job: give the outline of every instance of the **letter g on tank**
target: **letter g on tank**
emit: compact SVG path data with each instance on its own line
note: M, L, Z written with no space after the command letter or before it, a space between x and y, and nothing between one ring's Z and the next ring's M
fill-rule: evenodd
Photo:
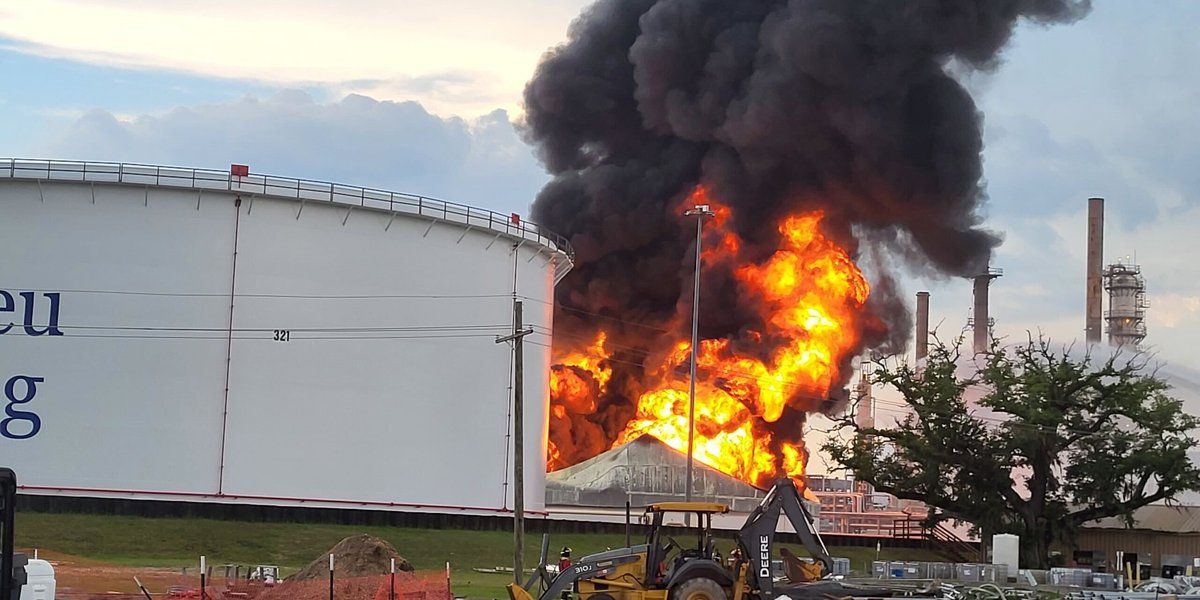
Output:
M34 413L17 409L18 405L27 404L35 398L37 391L37 384L44 382L46 378L21 375L17 375L8 379L4 386L4 397L6 401L4 412L7 417L0 421L0 435L6 438L19 440L32 438L41 430L41 418ZM19 422L27 422L27 426L14 428L13 424Z

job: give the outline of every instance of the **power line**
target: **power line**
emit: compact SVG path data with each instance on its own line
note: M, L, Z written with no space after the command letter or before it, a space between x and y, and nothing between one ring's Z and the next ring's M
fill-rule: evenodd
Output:
M278 294L236 294L235 297L244 298L291 299L312 299L321 300L332 299L336 300L347 299L351 300L368 299L500 299L511 299L511 294L391 294L369 295L300 295Z
M610 347L626 350L631 353L649 357L653 352L639 348L612 343L606 339L604 345L606 349ZM721 374L737 376L744 378L758 380L762 375L736 370L723 366L719 368ZM560 330L552 334L539 332L536 334L549 337L553 340L561 336L570 337L584 341L595 341L588 337L576 334L565 333ZM617 363L646 368L644 363L610 357L602 359L606 362ZM809 390L806 386L788 381L773 381L772 384L794 389ZM876 404L883 404L905 409L910 405L893 402L881 399L875 399ZM981 386L975 385L966 387L987 390ZM537 344L552 349L553 346L544 344ZM534 329L549 329L535 325Z
M963 414L978 420L1018 427L1034 428L1049 432L1058 432L1077 433L1087 435L1095 435L1094 432L1064 428L1055 428L1020 422L1014 420L975 414ZM809 387L789 381L771 381L772 385L790 389L792 393L803 394L811 391ZM876 405L885 405L896 409L913 410L913 405L880 399L872 399ZM731 375L752 380L756 380L761 376L726 368L720 368L721 375ZM644 364L610 357L603 360L607 362L619 363L646 368ZM931 411L926 410L933 414L941 416L954 416L959 413ZM967 388L988 391L985 387L977 385L967 386ZM551 346L530 341L532 343L549 348Z
M1088 436L1101 435L1101 433L1060 427L1050 427L1027 423L1014 420L984 415L965 413L957 413L945 411L935 411L926 409L929 413L940 416L951 417L961 414L970 418L992 423L1037 430L1050 433L1076 433ZM884 400L875 400L876 404L886 404L897 408L912 409L911 405L892 402ZM782 386L794 389L802 387L798 384L787 382L775 382ZM608 362L615 362L639 366L643 366L638 363L609 358ZM548 348L552 346L538 342L530 341L528 343ZM753 376L746 373L746 377L753 378ZM635 406L636 400L630 399ZM737 373L729 371L722 371L726 373Z
M553 340L564 337L574 339L582 342L586 342L590 345L596 342L595 336L588 336L570 333L560 330L553 331L549 328L541 325L533 324L536 334L551 338ZM613 348L646 357L655 352L639 347L631 346L612 342L607 337L602 347L609 348Z
M810 387L794 382L781 380L772 382L773 385L789 389L794 393L803 394L811 391ZM722 375L731 375L746 379L756 380L761 376L729 369L722 367L720 371ZM613 358L604 358L604 362L624 364L647 369L643 363ZM528 340L528 343L551 349L551 345ZM674 366L674 368L682 367L682 364ZM806 397L814 397L810 392ZM555 363L553 366L567 363ZM538 333L537 335L546 335Z
M449 334L447 335L373 335L351 336L337 336L291 337L289 343L300 342L319 341L358 340L415 340L471 338L494 339L495 334ZM227 340L226 335L216 336L193 335L120 334L80 334L70 336L70 338L99 339L127 339L131 340L144 339L187 340ZM234 336L234 340L253 340L273 341L271 337L241 336Z
M565 306L560 303L524 296L517 296L531 301L550 305L557 310L563 310L597 317L612 321L637 327L671 334L671 330L626 320L608 315Z
M77 334L69 336L71 338L76 338L93 339L97 338L104 339L160 339L183 340L226 340L227 336L223 335L219 336L206 336L202 335L188 336L158 335L131 335L109 334ZM250 339L236 337L233 339Z
M329 332L334 333L415 332L493 331L498 332L506 330L508 326L504 324L486 325L449 325L377 327L236 327L187 327L165 326L103 326L63 325L59 324L56 329L67 331L77 330L96 331L131 331L154 332L189 332L204 333L229 332L240 333L271 332L284 329L292 332L315 333Z
M330 336L308 337L297 337L291 339L294 341L314 341L337 340L403 340L454 339L477 338L495 340L495 334L450 334L448 335L414 335L406 336L402 335L390 336L378 336L374 335L360 336Z
M340 300L389 299L476 299L511 298L511 294L502 293L494 294L350 294L346 295L326 294L245 293L234 293L233 298L291 299ZM230 298L229 292L169 292L101 289L31 289L18 286L0 286L0 289L17 289L37 293L86 294L107 295L123 295L157 297L206 298Z
M563 337L571 338L582 342L586 342L590 345L595 342L594 337L564 332L560 329L552 332L546 327L535 325L535 330L540 329L545 330L536 334L549 337L553 340ZM606 349L614 348L636 356L647 358L659 352L631 346L614 343L607 338L602 346ZM751 373L730 368L724 365L719 368L722 374L758 380L763 374ZM808 386L787 381L776 381L772 384L793 388L798 388L808 392ZM604 359L609 362L628 364L645 368L645 364L620 359L610 358ZM766 362L761 361L766 368L770 369Z
M227 336L185 335L157 335L161 333L270 333L283 329L292 332L317 334L311 337L294 337L291 341L416 340L441 339L491 338L493 333L466 333L478 331L507 331L508 324L484 325L450 325L371 327L348 327L220 328L149 326L110 326L58 325L61 330L78 330L124 332L111 334L88 334L74 333L69 337L91 339L161 339L184 340L224 340ZM236 298L343 300L378 299L470 299L511 298L511 294L457 294L306 295L292 294L234 294ZM10 289L21 289L38 293L68 293L200 298L229 298L229 293L173 292L85 289L28 289L6 286ZM625 320L607 315L559 305L527 296L520 297L566 310L670 334L670 330ZM993 417L967 414L972 418L1011 426L1032 428L1050 432L1063 432L1095 435L1094 432L1042 426ZM552 339L561 336L588 342L594 341L593 337L559 331L554 333L548 327L534 324L533 328L545 330L538 333ZM654 352L641 348L606 341L604 345L647 358ZM789 381L773 381L772 384L796 391L808 392L811 388ZM890 406L899 409L911 410L913 405L875 398L876 405ZM722 368L721 374L757 380L760 375ZM644 363L609 357L605 361L645 368ZM253 336L235 335L234 340L271 340ZM960 413L929 411L940 416L954 416ZM553 350L551 345L528 340L532 344ZM990 391L976 384L965 387ZM410 333L415 335L373 335ZM361 335L324 335L333 333Z
M745 379L758 380L762 375L733 369L722 365L719 369L722 375L734 376ZM811 392L811 387L785 380L771 381L772 385L779 386L790 389L795 392ZM645 363L609 357L604 359L605 362L617 363L640 367L646 369ZM634 354L640 354L644 359L655 353L627 346L623 346ZM560 334L555 333L553 337L545 333L535 332L535 334L553 338ZM611 346L606 340L605 347ZM617 344L618 349L623 347ZM562 334L569 336L571 334Z
M973 419L992 423L1041 431L1049 433L1074 433L1086 436L1106 435L1106 432L1096 432L1065 427L1054 427L1029 423L1011 419L1006 419L994 416L966 413L959 413L931 410L925 407L926 412L934 415L947 417L962 414ZM895 408L915 411L915 406L905 403L882 401L876 401L876 405L881 404L886 404ZM991 411L997 414L1010 414L998 411ZM989 409L985 406L978 406L975 408Z

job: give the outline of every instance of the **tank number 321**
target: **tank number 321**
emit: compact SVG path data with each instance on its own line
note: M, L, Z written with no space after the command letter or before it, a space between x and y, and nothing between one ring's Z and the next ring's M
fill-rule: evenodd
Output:
M274 330L274 341L281 342L286 342L290 341L290 330Z

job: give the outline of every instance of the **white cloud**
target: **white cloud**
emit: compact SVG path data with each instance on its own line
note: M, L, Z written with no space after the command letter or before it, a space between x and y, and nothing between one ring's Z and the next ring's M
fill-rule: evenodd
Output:
M405 0L282 1L184 0L165 2L98 0L26 0L6 3L0 10L0 36L16 41L10 48L40 55L122 67L168 69L216 77L246 79L289 85L328 85L338 91L362 91L387 99L412 98L413 86L432 86L432 93L420 95L424 104L440 114L478 115L497 107L517 109L521 89L544 51L564 38L567 24L585 2L581 0L508 0L499 3L482 0Z
M1009 236L997 256L997 264L1005 268L1005 275L991 286L991 315L996 321L996 333L1013 341L1025 340L1026 332L1043 333L1060 344L1083 340L1086 232L1086 200L1081 196L1070 206L1053 215L999 220ZM1164 208L1140 214L1117 197L1107 202L1105 233L1105 264L1134 260L1142 266L1150 307L1147 312L1147 347L1172 366L1199 367L1192 351L1194 339L1200 335L1200 285L1194 256L1200 255L1200 238L1192 233L1200 218L1200 206ZM970 282L952 280L933 286L933 323L944 317L943 337L958 332L971 302Z
M479 204L523 210L545 178L504 117L487 113L495 107L514 109L542 51L564 39L567 24L589 0L404 0L344 0L335 4L319 0L28 0L0 4L0 33L27 51L86 61L316 87L340 97L351 92L382 99L419 98L422 106L351 99L324 105L291 95L137 116L90 113L40 154L221 166L235 160L250 161L257 169L410 190ZM1197 122L1181 107L1200 97L1200 64L1193 61L1200 39L1192 34L1200 14L1193 3L1178 0L1155 12L1117 3L1100 4L1089 18L1066 28L1021 27L998 72L971 80L987 119L986 175L991 196L988 225L1007 233L994 263L1008 271L993 287L992 315L1001 334L1022 339L1026 330L1043 331L1066 343L1083 335L1083 210L1089 194L1110 197L1106 245L1108 258L1136 253L1146 272L1151 303L1149 340L1170 360L1196 365L1189 348L1199 329L1188 299L1200 297L1199 240L1191 230L1200 220L1196 148ZM909 281L909 288L933 291L933 320L946 340L959 332L971 306L969 281ZM441 120L424 113L423 106L438 114L488 115L476 121Z
M335 103L317 103L305 92L285 91L266 99L248 97L235 102L176 108L161 114L121 118L97 109L81 116L42 150L43 155L65 158L222 168L233 162L249 164L255 172L333 181L421 194L495 210L524 213L545 178L530 149L521 140L505 112L498 110L473 120L437 117L415 102L380 101L353 94Z
M1195 327L1200 326L1200 295L1185 295L1169 293L1154 297L1152 309L1148 313L1148 318L1151 326L1160 326L1166 328L1173 328L1181 326L1188 326Z

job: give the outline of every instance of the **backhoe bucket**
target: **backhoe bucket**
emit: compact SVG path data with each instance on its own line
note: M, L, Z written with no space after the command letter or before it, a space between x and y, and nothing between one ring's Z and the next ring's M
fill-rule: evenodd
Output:
M511 583L506 586L510 600L534 600L532 596L522 587L515 583Z
M813 562L800 565L799 570L801 574L801 581L806 582L812 582L822 580L822 563L818 562Z

